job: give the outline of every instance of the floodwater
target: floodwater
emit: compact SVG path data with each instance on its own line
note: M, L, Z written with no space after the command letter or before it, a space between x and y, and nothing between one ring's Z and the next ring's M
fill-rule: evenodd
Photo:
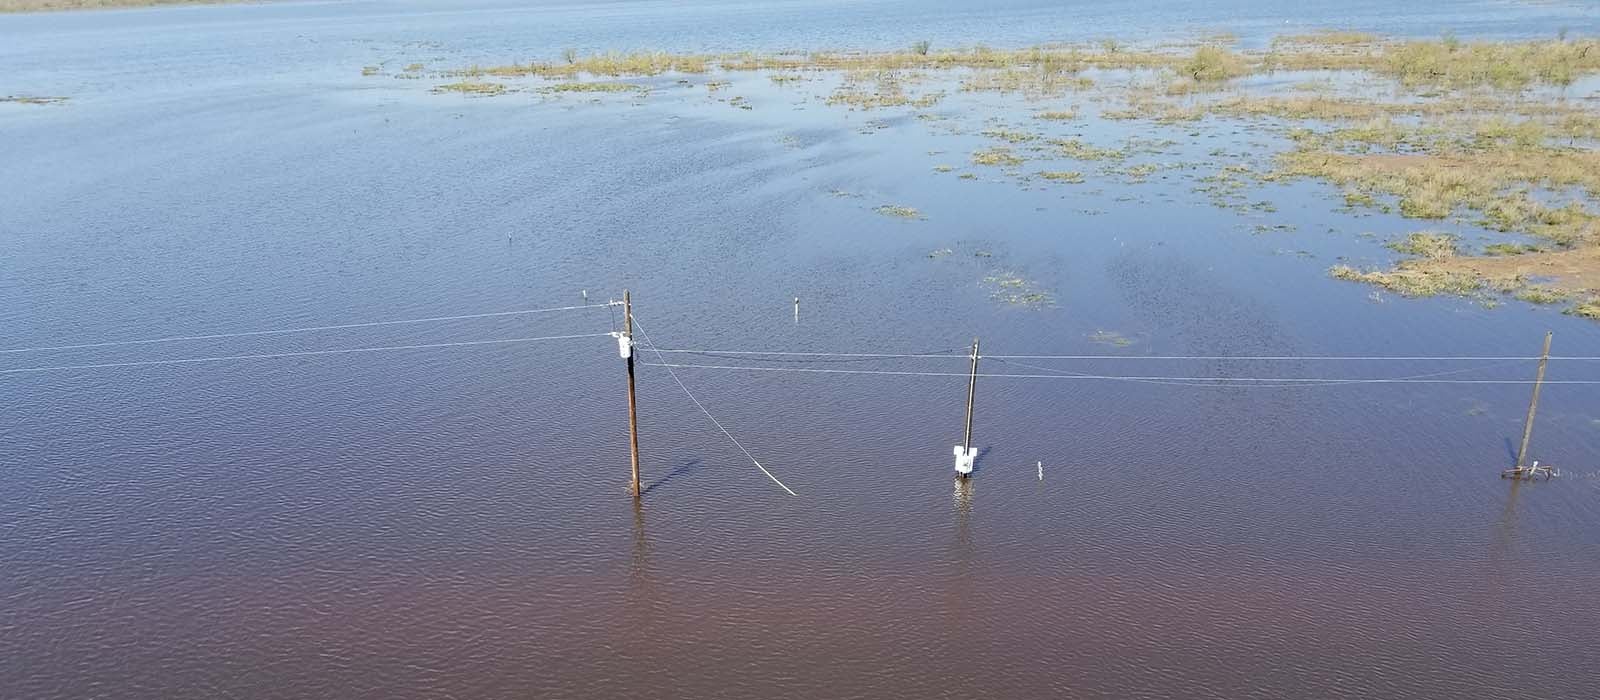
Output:
M624 368L609 337L181 364L24 372L28 368L571 335L611 331L615 310L591 309L304 333L0 354L0 698L804 697L1587 698L1600 686L1600 398L1589 384L1545 386L1533 453L1563 476L1521 485L1497 479L1520 438L1529 386L1490 384L1263 385L1083 379L1060 373L1131 376L1532 378L1532 361L985 360L977 385L978 473L967 483L951 479L966 390L966 358L888 359L640 354L649 363L900 372L896 374L677 369L685 386L795 497L765 478L657 365L638 368L644 500L629 498ZM1327 3L1184 3L639 2L535 4L422 2L295 3L0 17L0 94L67 95L62 105L0 105L0 349L14 349L580 305L632 291L642 331L662 349L960 354L979 335L986 355L1530 357L1553 329L1556 355L1600 356L1600 327L1549 308L1396 298L1325 276L1335 259L1390 260L1380 242L1415 223L1341 212L1331 187L1299 181L1248 194L1275 205L1245 214L1212 206L1183 173L1070 187L1015 181L967 163L987 123L1038 108L987 94L953 94L924 120L904 110L853 112L750 73L720 91L653 78L650 96L461 98L392 75L413 60L437 69L607 49L760 50L1180 37L1224 29L1257 46L1275 33L1326 25L1422 36L1527 37L1597 26L1595 6L1579 2ZM1092 123L1085 137L1166 139L1153 161L1271 150L1280 138L1237 123L1152 128L1144 122ZM1600 380L1595 362L1556 360L1550 380ZM879 215L884 204L917 207L925 220ZM1013 281L1040 303L1008 303Z

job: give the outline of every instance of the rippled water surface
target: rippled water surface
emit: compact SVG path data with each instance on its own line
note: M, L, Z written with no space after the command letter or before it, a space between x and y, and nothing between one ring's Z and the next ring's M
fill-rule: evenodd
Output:
M171 343L0 353L0 698L801 697L1587 698L1600 689L1600 399L1589 385L1546 386L1533 451L1564 476L1522 485L1496 479L1520 439L1529 386L1496 384L1226 385L1072 378L1074 374L1156 377L1380 378L1462 371L1455 378L1528 380L1531 361L986 360L978 383L975 478L953 482L950 447L961 439L966 358L760 362L719 354L641 355L651 363L887 372L883 375L680 368L685 385L796 497L767 480L657 365L638 368L644 499L629 498L624 370L609 337L30 373L15 369L602 333L614 329L615 310L596 309ZM992 176L959 179L989 117L1037 107L954 91L931 117L846 111L751 73L720 92L655 78L650 96L462 98L392 74L413 60L434 69L609 49L762 50L1182 37L1226 29L1247 46L1316 26L1513 38L1598 27L1595 6L1578 2L1039 3L781 2L452 3L415 1L251 5L0 17L0 93L70 96L58 105L0 104L0 348L15 349L576 305L632 292L642 330L661 348L960 354L975 335L991 355L1529 357L1553 328L1557 355L1600 356L1596 325L1538 307L1390 298L1324 275L1334 259L1383 260L1391 254L1356 232L1403 233L1408 222L1341 212L1330 187L1302 181L1266 190L1277 212L1253 218L1211 206L1182 173L1071 189ZM1162 162L1282 145L1245 125L1161 126L1102 122L1086 137L1163 139ZM1600 380L1594 362L1553 361L1550 380ZM1013 278L1046 303L1007 303ZM920 221L877 214L883 204L917 207Z

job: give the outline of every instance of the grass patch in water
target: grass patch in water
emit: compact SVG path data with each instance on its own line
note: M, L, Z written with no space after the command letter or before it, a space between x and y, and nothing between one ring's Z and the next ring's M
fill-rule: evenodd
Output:
M1024 159L1015 155L1010 149L1001 146L977 151L973 153L971 158L972 162L979 165L1008 167L1022 164Z
M1114 331L1108 331L1098 330L1093 333L1088 335L1087 338L1090 342L1118 347L1128 347L1134 344L1133 340L1128 338L1122 334Z
M1011 305L1034 307L1045 307L1053 304L1053 296L1047 292L1037 288L1036 284L1016 272L1007 270L986 276L982 282L994 288L990 298Z
M1518 300L1534 304L1545 305L1559 303L1568 299L1569 295L1559 290L1542 286L1530 285L1517 291L1514 295Z
M1494 243L1484 247L1482 254L1486 256L1512 256L1540 252L1542 249L1538 246L1526 244L1498 243Z
M1086 178L1081 172L1073 171L1042 171L1037 174L1043 178L1049 180L1074 184L1081 184L1085 182Z
M1211 83L1224 81L1248 74L1251 70L1246 60L1228 49L1217 46L1202 46L1187 60L1177 67L1179 73L1197 83Z
M40 105L59 104L68 101L69 97L49 96L9 95L4 97L0 97L0 103L12 103L19 104Z
M1001 140L1014 145L1036 140L1039 136L1033 133L1004 129L989 129L981 132L981 134L987 137Z
M1592 298L1580 303L1579 303L1568 309L1565 313L1593 320L1600 320L1600 299Z
M1116 149L1094 146L1077 139L1052 139L1047 142L1056 147L1060 155L1067 158L1084 161L1109 161L1122 160L1128 157L1128 152L1123 149Z
M186 4L220 4L237 0L0 0L0 13L58 11L123 8Z
M1388 243L1387 247L1401 253L1434 259L1451 257L1457 254L1457 238L1451 234L1430 232L1419 232L1410 234L1406 238Z
M547 86L541 89L547 92L611 93L637 91L643 91L645 86L620 82L564 82Z
M1408 268L1403 262L1399 268L1389 271L1362 271L1347 265L1337 265L1329 269L1329 275L1336 279L1371 284L1407 297L1422 297L1442 295L1468 296L1480 291L1486 286L1486 282L1471 274L1465 273Z
M450 92L460 93L465 95L485 97L499 95L508 91L508 87L500 83L470 80L466 80L437 86L431 91L440 94Z
M925 218L919 210L911 207L890 204L886 204L874 208L874 211L882 215L905 219L921 220Z
M1041 112L1034 114L1035 118L1044 120L1063 121L1077 119L1078 113L1072 110L1054 110Z

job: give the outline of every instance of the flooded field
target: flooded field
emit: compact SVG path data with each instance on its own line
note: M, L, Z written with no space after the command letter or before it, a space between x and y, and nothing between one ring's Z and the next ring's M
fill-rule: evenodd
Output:
M0 17L0 697L1182 697L1585 698L1599 685L1600 400L1599 240L1600 53L1592 4L1552 2L1271 4L1011 3L981 10L956 3L445 3L279 3ZM625 373L613 339L622 289L630 289L640 330L638 390L644 495L630 498ZM1556 338L1531 450L1562 476L1525 484L1496 478L1514 460L1545 331ZM953 481L973 336L982 338L972 480Z

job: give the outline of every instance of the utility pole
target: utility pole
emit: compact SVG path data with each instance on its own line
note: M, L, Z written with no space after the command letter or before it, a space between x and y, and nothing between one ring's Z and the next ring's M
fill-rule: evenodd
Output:
M972 430L976 381L979 357L979 338L974 338L971 356L971 369L969 377L969 388L967 397L965 426L963 443L954 447L955 463L955 469L960 477L967 477L973 470L977 451L972 446Z
M1525 427L1517 457L1516 465L1513 469L1502 471L1502 477L1522 478L1526 477L1530 478L1542 474L1548 477L1553 475L1552 467L1540 466L1536 462L1530 465L1526 460L1540 394L1549 356L1553 332L1547 332L1537 370L1536 378L1528 411L1525 421Z
M635 362L633 350L634 344L632 339L633 321L631 310L631 293L625 289L623 302L624 310L624 329L619 338L619 351L626 361L631 463L631 492L637 500L642 494L640 479L640 467L635 387Z

